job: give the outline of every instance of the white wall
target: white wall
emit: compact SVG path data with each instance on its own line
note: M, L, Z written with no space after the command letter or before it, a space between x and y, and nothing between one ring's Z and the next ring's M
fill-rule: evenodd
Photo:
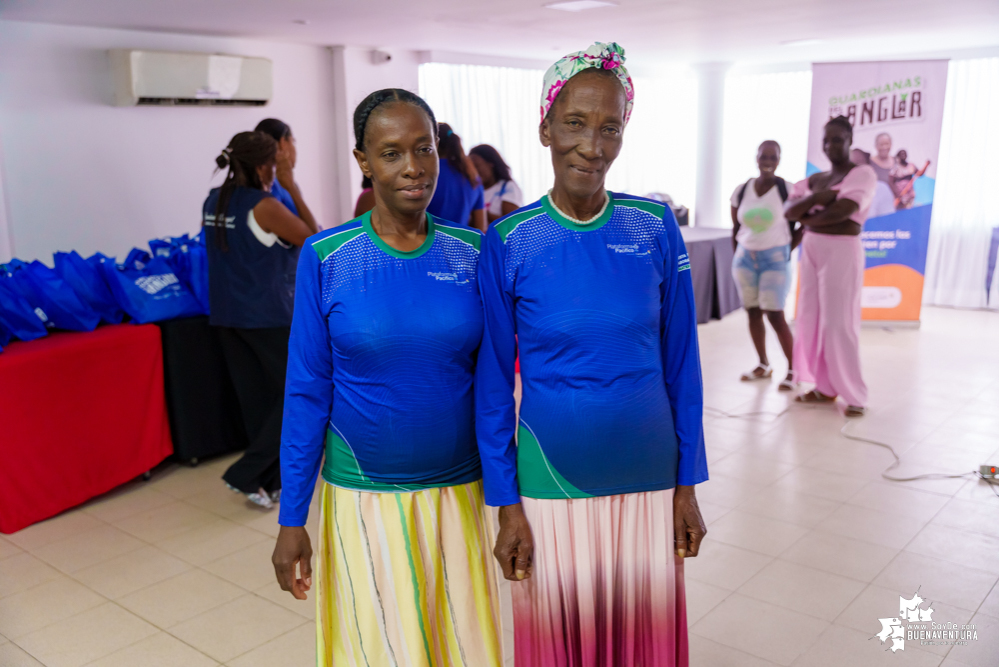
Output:
M8 214L4 186L3 159L3 151L2 144L0 144L0 263L7 262L13 257L12 242L12 238L8 222Z
M361 191L361 172L352 153L355 143L353 128L353 113L358 104L372 92L385 88L401 88L418 94L420 54L415 51L391 50L392 59L388 62L374 63L371 56L372 48L345 46L335 46L331 48L334 74L334 95L336 114L334 121L336 171L340 177L338 183L338 218L336 224L350 220L353 216L354 204Z
M333 57L326 48L249 40L0 21L0 176L14 253L25 261L36 258L50 263L53 251L74 249L86 255L99 250L119 257L153 237L198 231L201 206L211 185L215 157L235 132L252 129L259 120L272 115L290 123L298 141L297 179L308 204L324 227L339 223L334 141ZM230 53L270 58L274 65L274 98L268 106L229 108L111 107L112 87L106 50L112 47ZM0 209L0 237L4 214Z

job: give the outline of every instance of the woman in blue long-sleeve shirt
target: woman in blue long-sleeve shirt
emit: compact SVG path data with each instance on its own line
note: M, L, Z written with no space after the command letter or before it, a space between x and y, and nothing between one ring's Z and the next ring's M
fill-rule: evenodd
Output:
M482 329L482 308L476 279L481 233L426 214L438 176L436 122L426 102L406 90L388 89L372 93L354 112L355 156L363 173L372 179L376 207L355 220L307 239L300 259L289 353L281 460L284 489L279 520L281 527L273 559L280 585L302 600L311 586L311 544L304 527L320 466L322 471L318 572L318 653L320 665L500 666L498 582L491 559L492 523L483 501L480 461L475 441L472 382Z
M707 479L702 427L702 392L692 288L686 251L672 211L660 203L605 191L604 179L620 148L634 93L618 44L596 44L586 51L565 57L547 72L542 100L541 141L551 152L556 184L546 197L497 221L487 231L480 263L480 283L486 317L476 379L476 422L487 504L501 506L496 555L507 579L512 579L517 667L622 666L675 667L687 665L683 556L696 556L705 529L694 496L694 485ZM519 350L523 388L519 418L513 396L515 358Z

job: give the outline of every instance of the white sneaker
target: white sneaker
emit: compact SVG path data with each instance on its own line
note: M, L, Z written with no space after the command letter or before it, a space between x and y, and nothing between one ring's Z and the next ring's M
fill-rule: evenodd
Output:
M264 489L260 488L257 492L251 493L244 492L234 487L226 482L227 487L232 491L246 496L248 500L257 505L266 509L273 509L274 507L271 497Z
M274 509L274 504L268 494L264 489L260 488L257 492L246 494L247 498L253 503L266 509Z

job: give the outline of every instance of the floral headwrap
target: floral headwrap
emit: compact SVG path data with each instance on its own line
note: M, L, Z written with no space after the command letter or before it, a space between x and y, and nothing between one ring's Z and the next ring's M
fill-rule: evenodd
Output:
M627 125L633 107L634 89L632 79L624 66L625 50L616 43L604 43L596 42L586 50L567 55L552 65L545 73L541 102L541 121L543 122L559 93L567 81L578 73L590 68L599 68L613 71L625 89L626 99L624 121Z

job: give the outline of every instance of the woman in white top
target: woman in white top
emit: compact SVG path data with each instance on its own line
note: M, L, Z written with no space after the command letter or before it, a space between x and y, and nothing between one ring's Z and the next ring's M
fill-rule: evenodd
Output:
M490 223L520 208L523 204L523 196L519 187L511 178L509 167L495 148L485 143L472 148L469 155L482 180L487 219Z
M784 217L784 203L787 198L787 185L775 172L780 160L780 145L775 141L767 140L758 147L757 161L760 175L737 187L731 198L731 212L733 223L733 247L735 251L732 270L744 306L748 312L750 334L759 357L759 365L740 377L744 381L768 379L773 375L766 351L764 316L770 321L788 361L788 374L779 386L779 390L792 390L796 387L792 360L793 336L782 312L791 281L790 253L800 241L802 231Z

